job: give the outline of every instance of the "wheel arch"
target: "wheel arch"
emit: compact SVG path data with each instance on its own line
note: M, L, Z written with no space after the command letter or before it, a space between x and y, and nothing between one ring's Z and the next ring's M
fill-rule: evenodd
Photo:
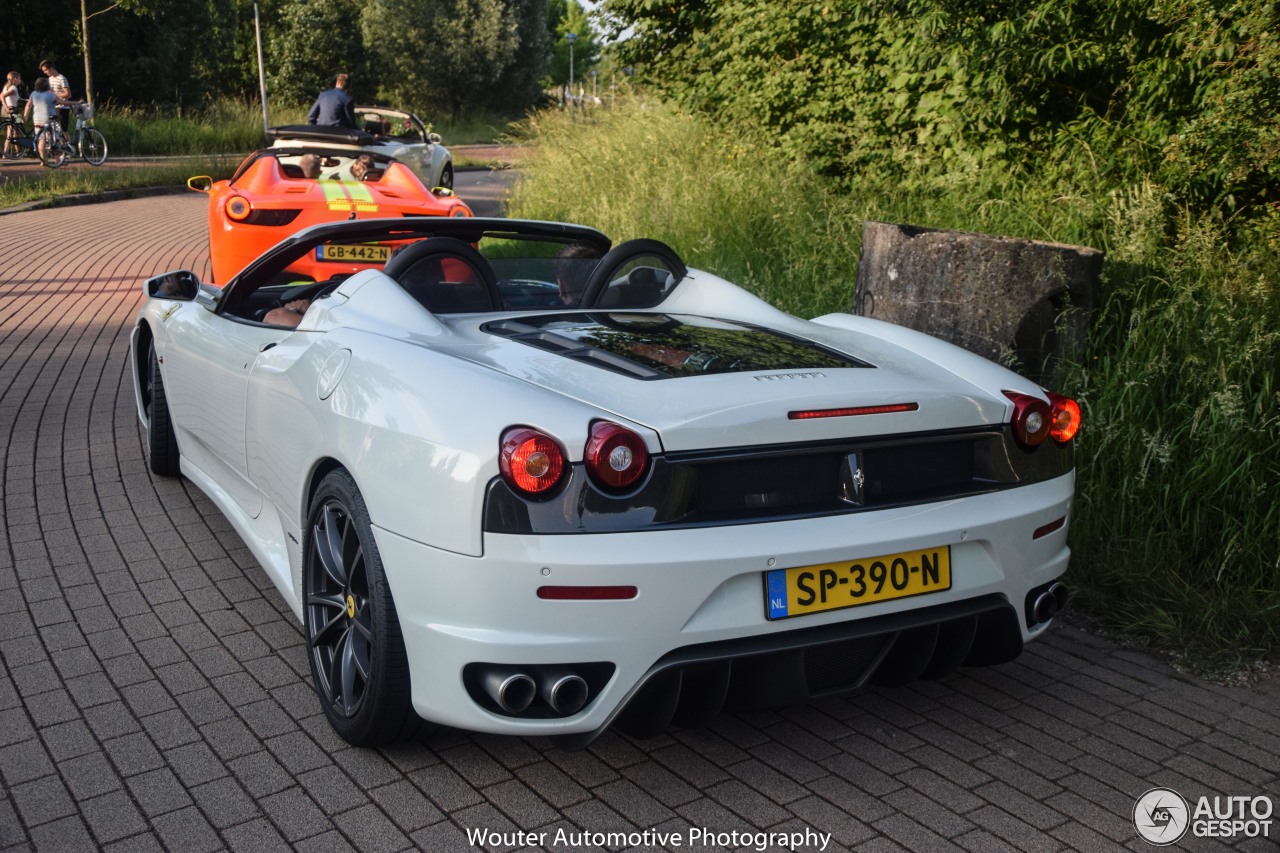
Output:
M155 337L149 323L145 321L140 321L134 330L131 362L136 398L140 412L145 412L145 390L147 381L148 355Z
M298 517L301 521L301 528L304 533L308 520L309 510L321 483L327 475L336 470L344 470L349 475L359 488L359 484L350 468L334 457L323 457L316 462L311 471L306 487L302 493L303 500L301 505L298 509Z

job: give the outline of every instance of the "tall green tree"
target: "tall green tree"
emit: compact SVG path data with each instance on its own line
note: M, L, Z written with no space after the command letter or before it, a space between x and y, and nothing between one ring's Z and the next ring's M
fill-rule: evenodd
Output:
M584 80L591 69L598 64L601 54L600 38L582 5L576 0L550 0L547 4L547 28L554 50L548 79L552 85L559 86L567 83L570 75L570 47L566 36L571 33L575 36L572 52L575 81L580 82Z
M552 42L550 34L543 25L547 17L548 0L508 0L509 12L517 23L517 29L520 39L503 84L495 88L495 95L489 103L492 108L502 113L519 114L539 102L543 94L543 81L552 56Z
M270 42L268 91L271 101L291 105L309 105L319 91L332 87L337 73L349 73L351 94L360 102L374 102L378 91L378 82L372 75L364 43L362 23L363 0L289 0L282 7Z
M603 0L599 7L607 40L612 42L620 63L643 66L649 64L667 69L680 67L689 48L698 36L710 30L714 24L714 10L719 5L718 0L686 0L682 2L667 0Z
M383 95L390 100L428 113L443 112L456 119L468 108L505 100L506 76L520 47L519 22L507 0L440 0L428 4L417 0L370 0L363 13L364 39L381 74Z
M182 108L202 106L213 98L225 96L242 97L250 73L256 93L256 67L241 68L243 49L236 44L245 6L245 0L148 0L122 5L89 19L94 85L99 100L135 104L160 104ZM78 38L71 54L78 59L82 53L78 39L79 15L71 24ZM65 73L72 74L74 62L63 60L58 67Z

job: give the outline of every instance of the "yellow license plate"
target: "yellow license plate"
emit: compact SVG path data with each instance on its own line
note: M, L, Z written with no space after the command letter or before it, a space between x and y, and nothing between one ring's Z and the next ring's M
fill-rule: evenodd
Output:
M766 613L773 620L937 592L951 588L950 545L936 548L825 564L775 570L765 573Z
M384 263L389 259L392 249L388 246L376 244L325 244L316 247L316 257L318 261L373 263Z

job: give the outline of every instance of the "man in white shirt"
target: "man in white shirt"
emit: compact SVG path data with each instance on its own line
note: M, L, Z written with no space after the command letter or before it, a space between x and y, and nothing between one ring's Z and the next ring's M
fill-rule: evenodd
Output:
M50 91L59 99L63 101L72 101L71 94L67 78L58 71L51 60L47 59L41 62L40 67L43 74L48 77ZM60 105L57 111L60 125L64 131L70 133L71 129L69 123L70 109Z

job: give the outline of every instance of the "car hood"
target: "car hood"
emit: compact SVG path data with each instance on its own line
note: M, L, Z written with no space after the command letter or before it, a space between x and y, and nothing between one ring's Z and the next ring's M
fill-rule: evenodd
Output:
M812 325L799 320L795 329L776 331L720 320L665 314L608 314L579 312L547 316L451 322L454 354L656 431L668 452L966 428L1003 423L1009 402L898 345L850 333L806 335L796 333Z

